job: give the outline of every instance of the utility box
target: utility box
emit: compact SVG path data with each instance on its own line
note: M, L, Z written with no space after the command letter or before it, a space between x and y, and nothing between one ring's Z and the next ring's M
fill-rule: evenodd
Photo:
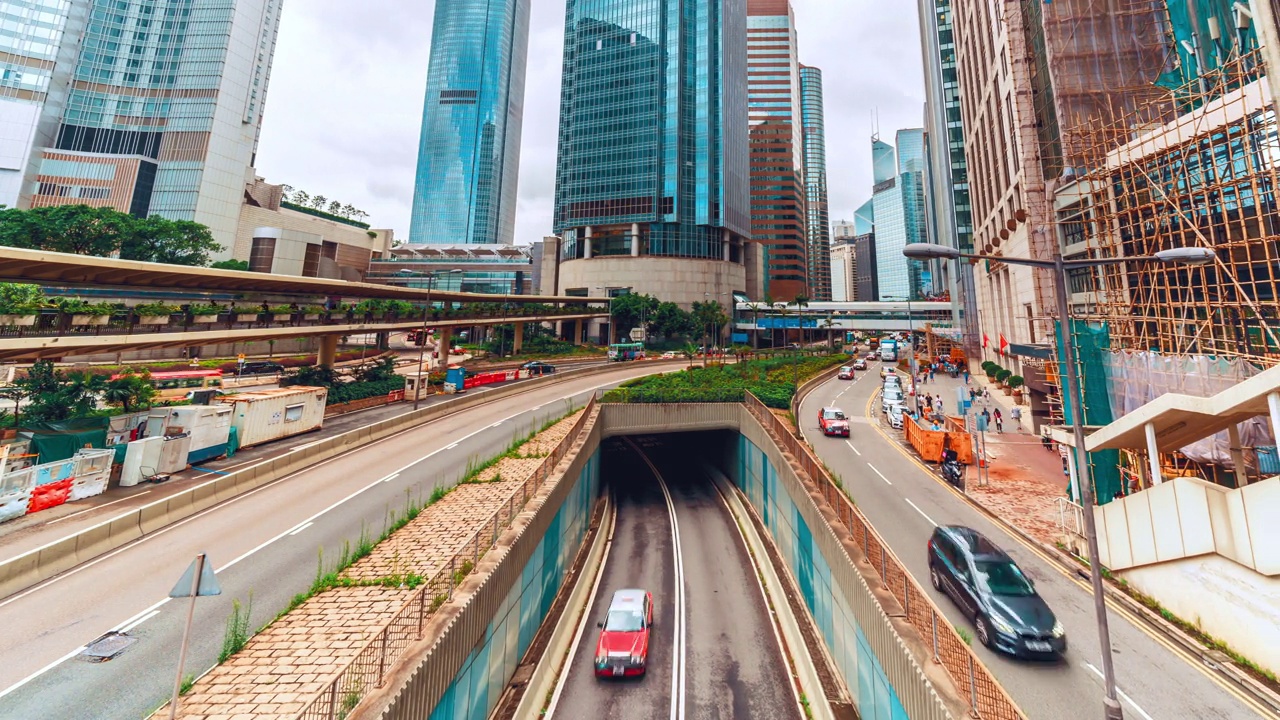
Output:
M466 372L464 368L449 368L447 371L444 386L444 392L450 394L465 392Z
M186 468L190 445L190 435L183 435L163 437L150 437L130 442L127 447L121 475L120 485L124 487L133 486L146 479L154 476L178 472Z
M240 447L249 447L322 428L328 390L323 387L293 386L288 387L228 395L223 398L223 403L232 407L230 423L236 430Z
M187 462L192 465L225 455L234 407L226 404L196 405L153 409L148 419L147 436L168 436L188 434L192 437Z

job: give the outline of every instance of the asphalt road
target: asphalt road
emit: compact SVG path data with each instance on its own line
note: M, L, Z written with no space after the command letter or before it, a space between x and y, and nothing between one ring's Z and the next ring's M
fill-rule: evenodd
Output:
M800 715L791 680L749 558L737 528L713 485L688 461L697 450L649 437L636 439L636 446L655 464L661 480L631 445L613 445L602 466L617 501L617 523L598 587L588 609L583 631L571 654L551 717L572 720L583 718L637 719L668 718L720 719L739 718L799 719ZM593 659L598 633L594 622L603 616L614 590L637 587L647 589L654 595L655 617L647 675L639 679L597 680L593 673ZM673 542L672 518L680 541ZM674 547L682 548L679 559L673 556Z
M927 472L900 448L901 433L882 425L879 402L869 402L880 385L877 362L853 381L831 380L810 393L800 409L800 426L820 457L838 474L861 510L953 624L972 633L973 623L959 612L948 597L930 588L925 547L935 523L966 525L980 531L1006 550L1034 582L1067 631L1068 651L1061 662L1022 661L999 655L974 642L978 655L1024 711L1035 720L1070 720L1101 716L1103 692L1100 653L1092 596L1086 582L1063 572L959 498L937 475ZM1110 607L1109 617L1121 700L1126 717L1156 720L1255 718L1261 715L1247 701L1222 685L1201 665L1126 617L1123 612ZM819 407L839 405L851 419L851 439L823 437L816 424Z
M215 663L233 600L252 601L251 628L258 628L313 582L320 554L331 562L345 541L354 541L363 532L380 535L389 512L402 508L409 495L426 498L436 486L452 484L464 471L469 460L487 458L550 418L565 414L568 397L580 407L594 388L655 371L651 368L631 365L613 372L529 390L517 399L480 406L400 434L326 462L211 509L0 602L0 717L27 720L46 718L139 718L161 705L171 691L187 601L166 601L167 594L197 552L206 552L217 571L223 594L198 600L186 673L198 675ZM92 664L76 658L83 646L111 630L125 630L137 641L114 660Z

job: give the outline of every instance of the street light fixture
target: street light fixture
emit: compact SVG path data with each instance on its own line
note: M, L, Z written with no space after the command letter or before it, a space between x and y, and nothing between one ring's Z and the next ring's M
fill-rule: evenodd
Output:
M423 273L406 268L402 268L397 272L403 277L425 277L427 281L427 291L426 304L423 311L423 321L420 338L420 350L417 368L419 374L415 381L415 388L413 410L417 411L420 402L423 366L425 361L425 349L427 341L428 317L432 307L431 296L433 285L438 276L450 274L459 274L463 271L457 268L445 271L435 271ZM446 348L442 360L447 367L448 348ZM426 375L428 387L430 387L430 368L427 368Z
M1081 407L1080 379L1076 365L1067 296L1067 274L1070 269L1124 264L1134 262L1160 262L1170 264L1201 265L1213 262L1217 256L1212 249L1200 247L1179 247L1158 251L1153 255L1075 260L1064 260L1056 245L1051 260L1039 260L983 254L962 253L956 248L928 243L910 243L903 248L903 255L911 259L973 259L1052 269L1062 342L1061 352L1066 369L1074 443L1075 461L1087 546L1089 569L1101 650L1105 690L1104 709L1107 720L1117 720L1123 716L1118 697L1099 553L1097 530L1093 511L1094 499L1085 446L1083 411Z

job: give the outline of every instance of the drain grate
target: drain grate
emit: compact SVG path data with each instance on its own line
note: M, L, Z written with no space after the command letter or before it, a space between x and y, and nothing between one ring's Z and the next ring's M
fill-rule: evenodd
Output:
M99 663L111 660L118 656L132 645L137 642L137 638L121 633L112 631L107 633L90 643L86 647L77 657L88 662Z

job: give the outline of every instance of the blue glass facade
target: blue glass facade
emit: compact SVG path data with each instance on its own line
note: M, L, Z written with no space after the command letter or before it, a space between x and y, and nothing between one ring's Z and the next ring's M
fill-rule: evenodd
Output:
M530 0L450 0L436 2L431 51L410 230L410 243L488 244L513 242L528 39Z
M907 260L901 253L906 244L926 241L928 236L925 203L925 176L924 135L922 129L908 129L897 132L896 164L891 164L895 147L873 138L873 155L877 179L873 199L878 294L880 299L909 297L914 300L933 294L931 275L925 263ZM878 178L892 165L898 174L882 181Z
M831 301L831 279L830 230L826 162L822 74L820 69L802 65L800 69L807 219L806 223L808 268L808 282L810 299L817 301Z
M630 254L634 234L639 233L639 254L721 259L726 233L749 238L746 48L746 0L567 0L554 227L565 238L562 259L584 258L588 228L593 239L592 255Z

